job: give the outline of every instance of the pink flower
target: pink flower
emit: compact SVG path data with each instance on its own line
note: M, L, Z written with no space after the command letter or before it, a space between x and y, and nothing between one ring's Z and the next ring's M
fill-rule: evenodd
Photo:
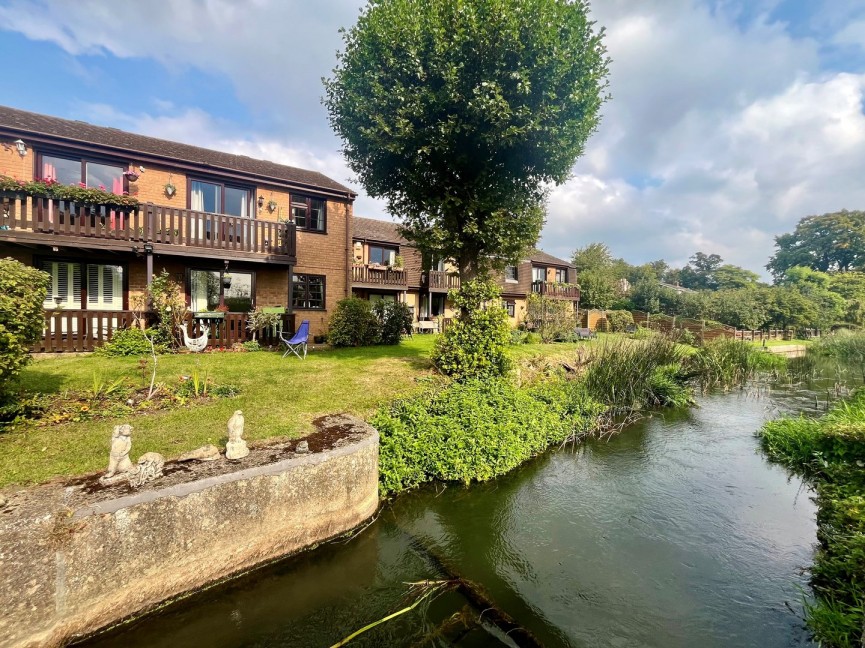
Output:
M105 191L106 187L104 185L100 184L99 187L100 190Z
M122 195L127 196L129 195L128 191L124 191L123 190Z
M78 186L82 188L86 188L86 184L84 182L80 182L79 181Z

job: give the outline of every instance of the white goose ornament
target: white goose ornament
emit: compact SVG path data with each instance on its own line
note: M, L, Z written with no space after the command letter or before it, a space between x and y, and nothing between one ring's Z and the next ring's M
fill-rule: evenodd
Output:
M201 352L206 348L210 331L208 326L203 326L203 334L198 338L190 338L187 329L187 323L182 324L178 324L178 328L182 331L185 347L192 352Z

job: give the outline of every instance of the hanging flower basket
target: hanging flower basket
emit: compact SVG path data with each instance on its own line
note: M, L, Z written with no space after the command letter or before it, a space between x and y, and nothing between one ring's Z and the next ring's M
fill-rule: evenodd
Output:
M277 206L278 206L276 201L271 199L267 204L267 207L270 212L274 212L277 208Z
M225 289L230 288L232 283L232 275L229 273L224 273L222 279L222 284Z
M177 190L175 185L169 181L164 187L165 194L168 198L172 198L176 193Z
M138 180L140 176L138 172L133 169L128 170L123 172L123 174L130 182L134 182Z

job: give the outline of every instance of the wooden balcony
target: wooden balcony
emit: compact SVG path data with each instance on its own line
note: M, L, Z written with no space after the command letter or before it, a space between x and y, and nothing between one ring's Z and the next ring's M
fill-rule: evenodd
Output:
M66 309L46 311L43 337L31 347L31 352L91 352L109 341L117 330L136 326L133 311L115 311ZM251 340L254 334L247 329L248 313L226 313L217 320L199 318L191 314L187 315L188 330L191 337L198 338L203 334L205 324L209 330L207 347L230 349L235 344ZM266 329L258 333L257 339L263 346L279 346L278 331ZM295 314L283 314L281 327L284 332L294 332Z
M574 301L579 301L580 295L580 289L578 285L574 284L540 281L532 282L532 292L537 293L550 298Z
M151 203L141 205L136 208L81 204L57 199L35 198L8 192L0 192L0 242L52 245L113 250L128 250L150 244L158 254L220 258L275 263L294 263L296 258L296 226L292 223L278 223L155 205Z
M460 287L460 276L442 271L430 271L426 273L429 292L438 293L446 293L452 290L458 290Z
M403 269L396 269L389 267L364 264L354 264L352 270L352 283L353 287L364 288L382 288L392 290L407 290L407 272Z

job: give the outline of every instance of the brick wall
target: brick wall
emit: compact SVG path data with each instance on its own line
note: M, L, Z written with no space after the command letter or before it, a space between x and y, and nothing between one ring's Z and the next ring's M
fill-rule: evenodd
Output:
M171 172L168 168L153 167L147 166L136 182L129 182L129 193L143 203L151 202L158 205L169 206L181 209L187 209L187 181L185 172ZM170 181L176 188L176 192L170 199L165 192L165 185Z
M14 139L0 141L0 175L4 175L17 179L28 181L33 179L34 157L34 153L29 147L25 156L21 158L14 144Z

